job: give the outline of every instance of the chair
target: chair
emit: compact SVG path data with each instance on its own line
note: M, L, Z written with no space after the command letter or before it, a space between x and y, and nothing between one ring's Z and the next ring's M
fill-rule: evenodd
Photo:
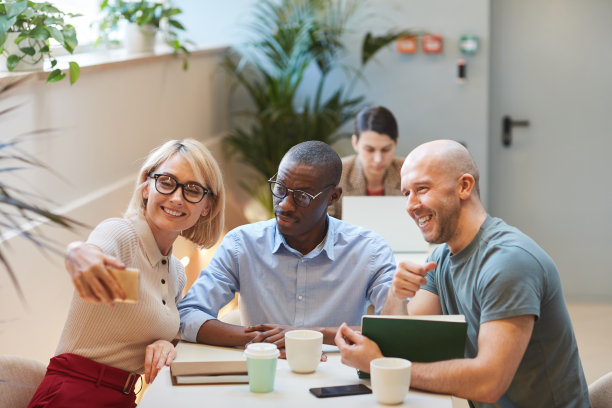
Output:
M612 372L609 372L592 383L589 387L589 393L591 401L592 408L612 408Z
M9 355L0 355L0 407L25 408L28 404L45 375L46 371L46 364L37 360L25 357Z

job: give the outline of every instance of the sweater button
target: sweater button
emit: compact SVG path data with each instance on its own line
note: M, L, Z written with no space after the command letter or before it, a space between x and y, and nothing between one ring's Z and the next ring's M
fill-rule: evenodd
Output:
M164 300L162 300L163 305L166 305L166 301Z
M161 279L161 283L164 284L165 284L165 279Z
M162 262L163 266L164 265L167 263L166 259L163 259Z

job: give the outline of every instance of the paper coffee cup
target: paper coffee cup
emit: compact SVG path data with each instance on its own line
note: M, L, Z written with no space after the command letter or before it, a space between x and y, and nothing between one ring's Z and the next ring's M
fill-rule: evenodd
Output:
M134 268L117 269L113 267L107 266L110 271L126 294L126 299L115 298L114 301L128 303L136 303L138 300L139 276L139 270Z
M408 360L400 358L383 357L370 361L370 375L373 394L381 404L398 404L402 402L409 390L410 382L410 373L412 363Z
M321 359L322 351L323 333L313 330L293 330L285 333L285 340L286 358L292 371L299 373L310 373L315 371Z
M276 345L269 343L254 343L248 345L244 353L247 360L247 364L250 392L265 393L273 391L276 371L277 359L280 353Z

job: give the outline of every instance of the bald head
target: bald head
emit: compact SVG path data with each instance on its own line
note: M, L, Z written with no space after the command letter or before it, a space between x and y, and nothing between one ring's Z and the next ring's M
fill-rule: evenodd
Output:
M434 141L425 143L417 147L407 156L403 167L419 163L425 164L430 168L434 168L441 173L449 177L457 178L464 174L469 174L474 178L475 184L474 189L478 197L480 196L479 183L479 172L473 158L467 149L461 144L452 140L436 140Z

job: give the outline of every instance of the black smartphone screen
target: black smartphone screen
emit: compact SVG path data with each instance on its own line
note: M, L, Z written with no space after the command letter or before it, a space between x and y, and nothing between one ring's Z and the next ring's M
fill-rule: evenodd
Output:
M351 384L353 385L334 386L328 387L314 388L310 388L310 392L319 398L333 397L355 395L373 393L366 385L362 384Z

